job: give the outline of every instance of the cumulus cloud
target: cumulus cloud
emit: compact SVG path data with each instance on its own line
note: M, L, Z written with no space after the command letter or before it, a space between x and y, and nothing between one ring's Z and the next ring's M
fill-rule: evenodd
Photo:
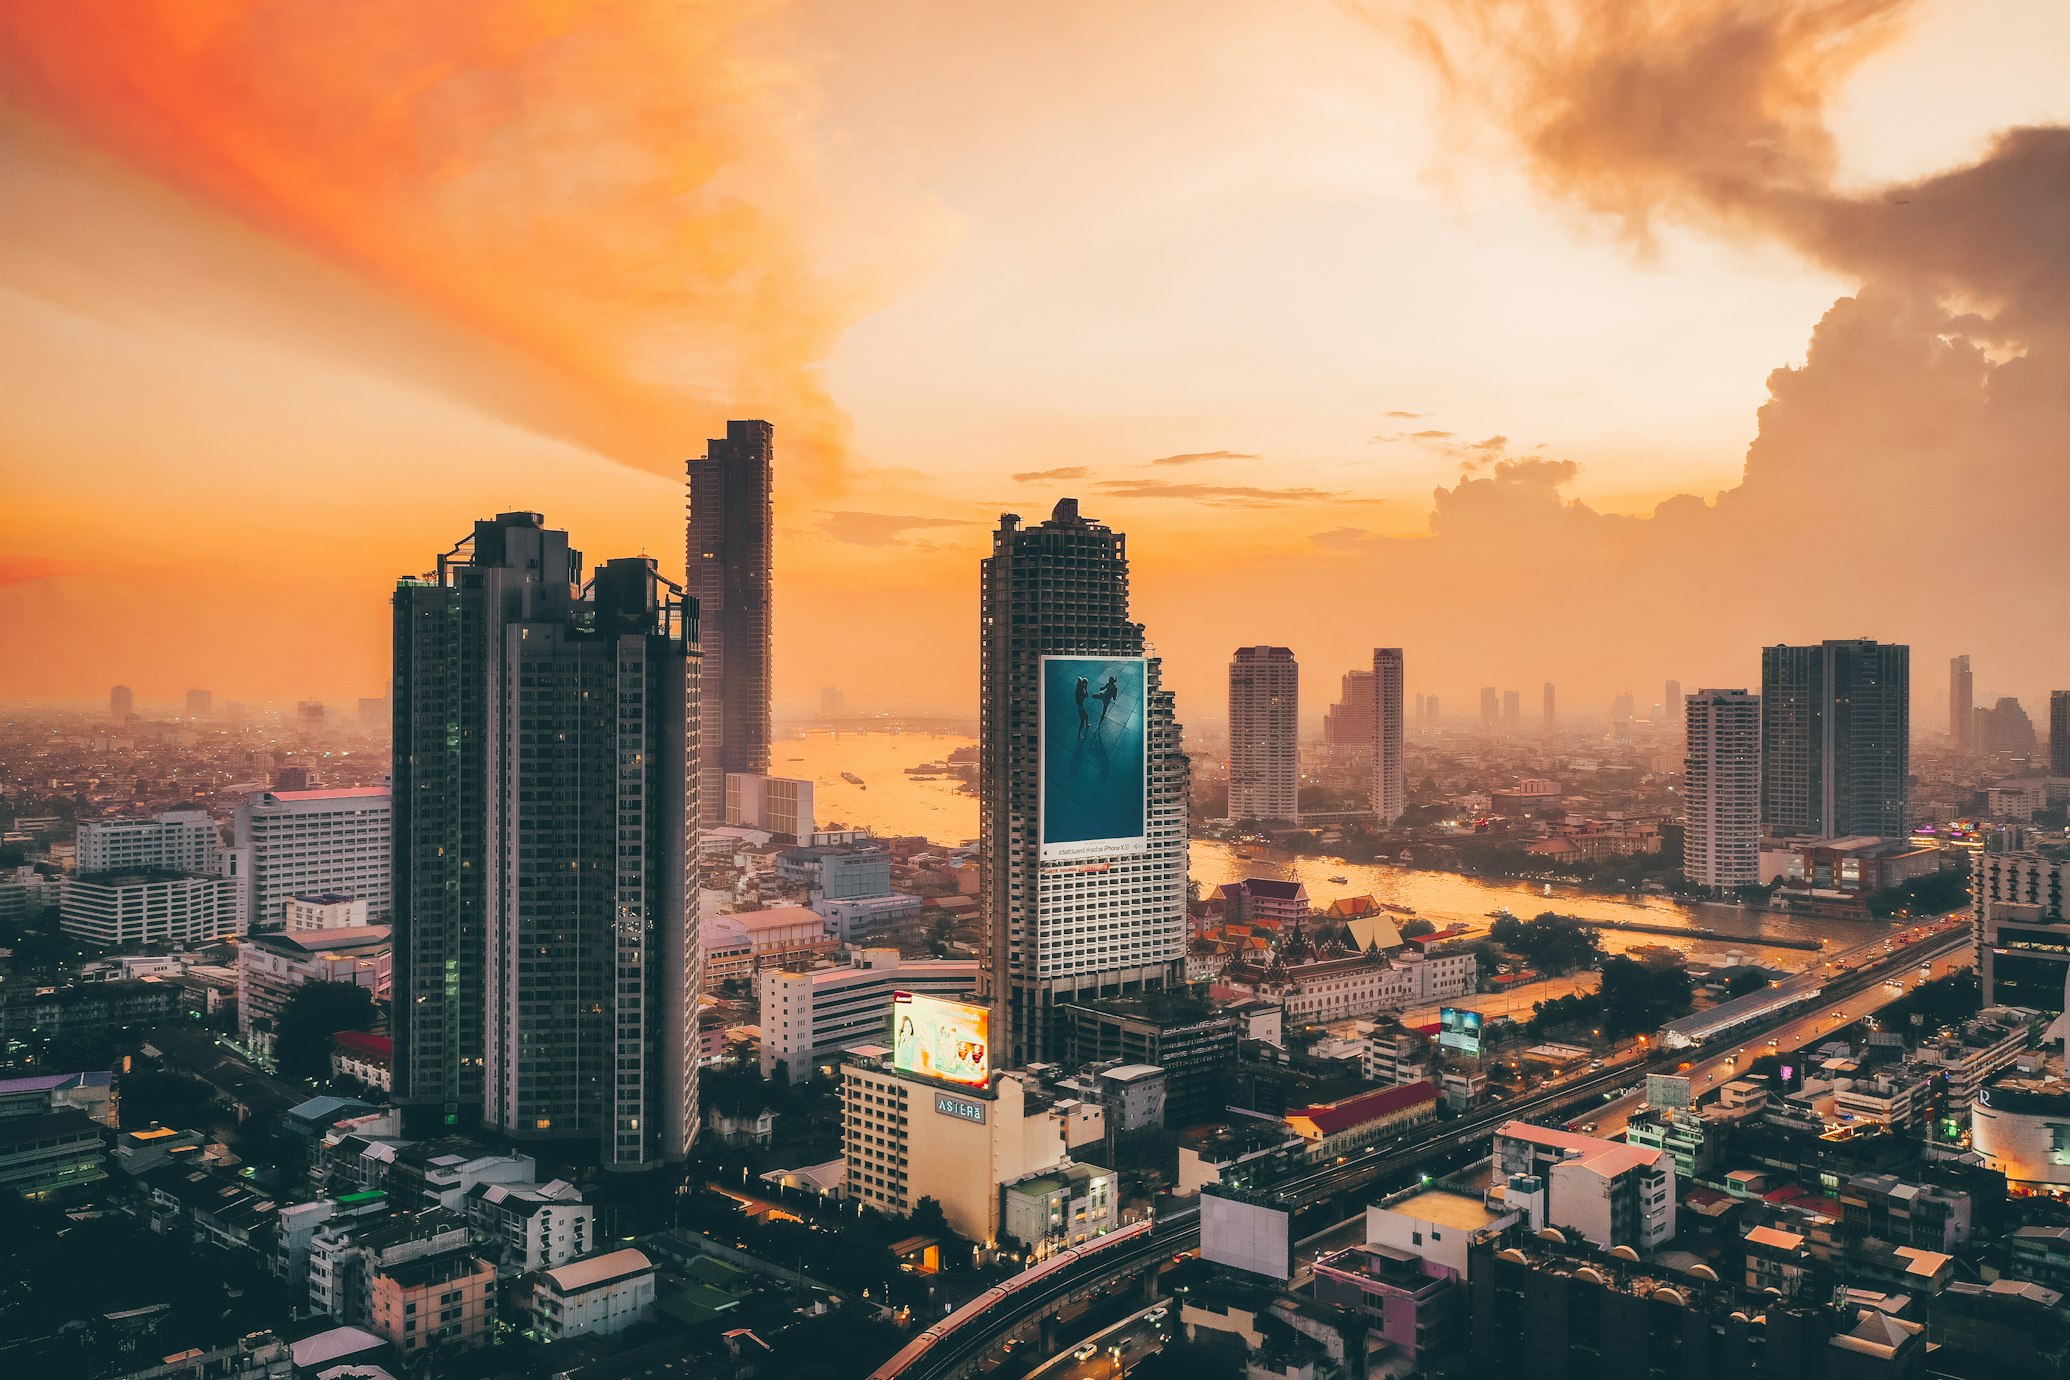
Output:
M1430 539L1379 542L1369 552L1374 578L1432 591L1434 631L1467 608L1515 654L1573 667L1621 646L1610 628L1642 628L1650 659L1683 665L1780 638L1868 634L1919 640L1924 656L1973 650L2001 682L2036 686L2070 678L2062 649L2021 631L2070 617L2070 571L2051 559L2022 567L2019 600L1976 600L1974 583L2008 551L2051 551L2070 498L2070 129L2021 127L1998 135L1974 163L1893 186L1843 187L1826 113L1846 77L1903 30L1903 0L1745 0L1725 6L1708 0L1431 0L1403 5L1356 4L1428 59L1461 126L1496 132L1548 198L1646 255L1664 224L1781 243L1859 283L1815 324L1803 363L1772 372L1739 483L1714 497L1676 496L1642 519L1605 514L1565 495L1579 472L1571 461L1516 456L1503 436L1468 442L1434 429L1401 437L1457 454L1467 473L1434 494ZM1519 622L1494 611L1501 600L1557 590L1581 601L1560 617Z

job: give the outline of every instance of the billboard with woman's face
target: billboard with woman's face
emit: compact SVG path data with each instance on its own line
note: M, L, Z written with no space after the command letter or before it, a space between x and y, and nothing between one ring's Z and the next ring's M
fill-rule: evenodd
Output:
M978 1087L986 1086L989 1078L989 1011L987 1007L902 992L894 993L893 1018L893 1067L920 1075Z
M1041 658L1040 749L1040 856L1047 861L1143 851L1146 845L1147 783L1147 674L1145 657L1045 656Z

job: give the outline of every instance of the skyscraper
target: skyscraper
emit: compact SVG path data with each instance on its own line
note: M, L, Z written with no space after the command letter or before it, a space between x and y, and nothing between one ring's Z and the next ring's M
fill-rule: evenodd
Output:
M772 502L773 427L765 421L731 420L725 438L709 440L706 457L689 461L686 591L696 604L699 625L702 729L701 806L705 825L719 824L723 813L725 776L729 773L768 773L771 732L772 638Z
M2032 719L2016 697L2000 697L1991 708L1977 710L1973 716L1976 727L1973 746L1980 753L1993 756L2023 756L2033 753L2038 745L2038 737Z
M698 797L695 608L643 558L606 561L585 583L581 555L537 513L504 513L440 556L433 574L399 582L394 599L393 877L395 1093L412 1122L437 1128L479 1120L515 1140L588 1143L607 1169L640 1170L685 1157L698 1128L695 1007L700 975L695 871Z
M1373 744L1374 700L1373 672L1360 669L1346 672L1341 679L1339 701L1326 710L1323 725L1324 744L1329 747L1369 752Z
M1970 657L1966 654L1953 657L1950 662L1949 717L1949 733L1952 746L1959 751L1972 750L1975 746L1974 683Z
M1080 515L1075 499L1062 499L1047 522L1023 529L1017 516L1004 513L981 568L980 803L980 900L988 937L981 958L981 999L991 1005L993 1068L1054 1058L1063 1044L1057 1005L1079 998L1161 989L1181 980L1185 947L1189 768L1158 658L1148 654L1143 627L1129 619L1129 571L1123 535Z
M1544 682L1542 690L1542 721L1544 729L1549 732L1555 728L1557 722L1555 685L1551 682Z
M1406 808L1405 779L1403 755L1404 660L1402 647L1376 648L1373 655L1375 778L1373 805L1379 822L1383 827L1397 822ZM1427 703L1433 719L1436 711L1434 695Z
M189 718L209 718L212 713L212 692L208 690L189 689L186 693L186 713Z
M1665 683L1665 693L1662 705L1668 723L1683 714L1685 707L1685 701L1679 680L1669 678Z
M1614 696L1611 711L1611 720L1613 724L1629 723L1635 717L1633 692L1626 691Z
M132 715L134 710L134 697L131 688L125 685L118 685L113 687L110 693L110 710L111 718L118 723L126 722Z
M1499 726L1500 714L1498 692L1495 687L1483 687L1480 692L1481 721L1484 728L1492 729Z
M2049 773L2052 777L2070 778L2070 691L2056 689L2050 696L2049 729Z
M1776 833L1833 837L1856 835L1902 836L1905 831L1909 748L1909 647L1857 639L1828 641L1816 646L1773 646L1763 649L1762 720L1762 823Z
M1427 695L1419 692L1415 700L1415 722L1420 726L1428 721Z
M1761 777L1761 700L1742 689L1702 689L1685 700L1686 725L1684 875L1695 884L1718 890L1755 885L1759 880Z
M1229 667L1229 813L1231 818L1290 822L1298 819L1298 663L1289 647L1253 646L1236 649Z
M1441 713L1440 696L1431 693L1427 698L1426 712L1428 725L1435 727L1441 722Z

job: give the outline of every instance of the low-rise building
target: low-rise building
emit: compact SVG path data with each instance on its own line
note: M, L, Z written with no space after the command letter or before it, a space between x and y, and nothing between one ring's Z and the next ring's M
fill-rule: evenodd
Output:
M1674 1159L1663 1150L1608 1141L1510 1120L1496 1129L1492 1162L1493 1183L1503 1207L1521 1209L1533 1230L1549 1226L1574 1230L1604 1250L1621 1245L1648 1252L1675 1235L1676 1200Z
M1491 1209L1482 1196L1439 1185L1418 1185L1366 1207L1366 1240L1369 1245L1411 1253L1442 1274L1466 1281L1473 1247L1496 1238L1523 1219L1520 1210L1500 1210Z
M1395 1139L1415 1127L1436 1120L1438 1091L1431 1083L1422 1081L1397 1087L1384 1088L1328 1103L1291 1110L1286 1117L1287 1129L1307 1143L1311 1156L1320 1159L1344 1154L1384 1141Z
M507 1271L521 1274L561 1265L588 1254L595 1241L595 1207L584 1201L580 1190L563 1179L541 1184L476 1183L463 1195L462 1207L479 1249Z
M775 1077L779 1063L792 1083L808 1080L822 1063L832 1063L842 1050L857 1043L883 1043L889 1040L893 997L899 992L953 999L966 999L977 991L976 960L903 960L896 949L863 949L847 967L823 963L800 969L768 968L754 975L762 1035L758 1060L763 1078Z
M493 1317L496 1269L465 1247L430 1254L378 1268L370 1279L370 1329L396 1346L406 1361L433 1347L442 1353L473 1348L486 1342Z
M1432 1355L1452 1346L1462 1335L1469 1297L1461 1277L1406 1249L1369 1243L1350 1247L1318 1258L1312 1268L1315 1298L1348 1310L1367 1321L1368 1330L1396 1349L1408 1369L1417 1369Z
M1115 1228L1119 1222L1119 1186L1112 1171L1093 1165L1068 1163L1004 1187L1003 1233L1040 1255L1081 1244Z
M1067 1114L1042 1092L1033 1075L1017 1072L994 1073L983 1086L952 1085L894 1069L886 1049L866 1046L850 1052L842 1068L843 1148L849 1196L871 1207L894 1215L908 1215L923 1196L937 1200L951 1229L987 1248L997 1244L1002 1228L1002 1187L1068 1164Z
M1974 1208L1970 1194L1905 1180L1891 1173L1858 1174L1845 1181L1838 1196L1849 1236L1877 1238L1890 1243L1940 1252L1951 1251L1971 1240Z
M296 988L311 982L337 982L366 988L377 1002L389 999L392 967L390 929L381 925L326 931L291 930L253 935L238 947L238 1016L240 1032L249 1035L256 1021L274 1025Z
M19 983L0 988L0 1039L19 1041L46 1040L63 1036L108 1035L127 1028L158 1024L173 1016L178 1004L179 990L166 982L148 979L79 983L64 987L13 990Z
M1067 1047L1072 1064L1133 1064L1160 1067L1166 1074L1166 1123L1179 1128L1220 1119L1228 1104L1228 1087L1237 1066L1239 1015L1185 994L1152 992L1138 995L1082 1000L1060 1008L1068 1030Z
M385 1092L393 1090L393 1042L390 1036L361 1031L341 1031L334 1034L331 1062L333 1076L352 1079L369 1088Z
M0 1119L0 1191L32 1199L47 1198L98 1182L107 1177L106 1128L76 1108L63 1108Z
M63 880L60 904L60 929L81 941L103 947L142 945L194 945L244 934L244 918L236 883L231 878L155 869L77 875Z
M650 1316L656 1299L656 1268L642 1251L626 1248L545 1270L533 1276L530 1309L534 1327L542 1341L552 1342L587 1334L612 1335Z

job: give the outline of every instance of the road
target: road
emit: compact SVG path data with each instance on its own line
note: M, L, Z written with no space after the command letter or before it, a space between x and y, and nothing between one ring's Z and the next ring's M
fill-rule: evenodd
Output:
M1078 1342L1069 1350L1029 1372L1025 1380L1109 1380L1120 1375L1144 1357L1160 1350L1170 1339L1176 1319L1169 1314L1175 1305L1159 1305L1138 1311ZM1089 1345L1093 1350L1091 1356L1080 1356Z
M1693 1093L1699 1097L1733 1078L1761 1054L1797 1051L1883 1008L1927 982L1971 967L1972 955L1966 946L1931 959L1926 976L1911 968L1895 988L1881 982L1790 1021L1762 1037L1724 1049L1694 1062L1685 1075L1693 1079ZM1630 1117L1645 1104L1643 1085L1635 1093L1606 1104L1593 1118L1594 1135L1610 1139L1623 1134ZM1922 949L1939 949L1948 942L1945 938L1923 942Z
M1291 1205L1326 1203L1343 1195L1381 1192L1410 1183L1421 1170L1442 1170L1474 1154L1498 1124L1510 1119L1580 1119L1597 1106L1612 1107L1601 1095L1624 1085L1643 1086L1646 1073L1670 1071L1687 1059L1699 1074L1720 1072L1724 1057L1737 1049L1765 1049L1769 1037L1801 1043L1894 1001L1899 993L1882 985L1889 976L1916 987L1918 962L1927 961L1936 976L1968 965L1967 932L1958 925L1909 947L1883 954L1881 944L1864 946L1826 961L1828 996L1817 1010L1787 1017L1765 1017L1749 1023L1737 1045L1720 1045L1707 1054L1667 1051L1628 1061L1476 1111L1415 1142L1379 1146L1316 1168L1275 1186ZM1100 1281L1131 1273L1166 1254L1199 1246L1198 1214L1190 1211L1183 1217L1168 1215L1146 1242L1106 1257L1084 1271L1048 1279L952 1334L904 1372L906 1380L935 1380L992 1351L998 1340L1061 1300ZM1598 1114L1597 1135L1608 1135ZM1067 1380L1093 1380L1082 1373Z

